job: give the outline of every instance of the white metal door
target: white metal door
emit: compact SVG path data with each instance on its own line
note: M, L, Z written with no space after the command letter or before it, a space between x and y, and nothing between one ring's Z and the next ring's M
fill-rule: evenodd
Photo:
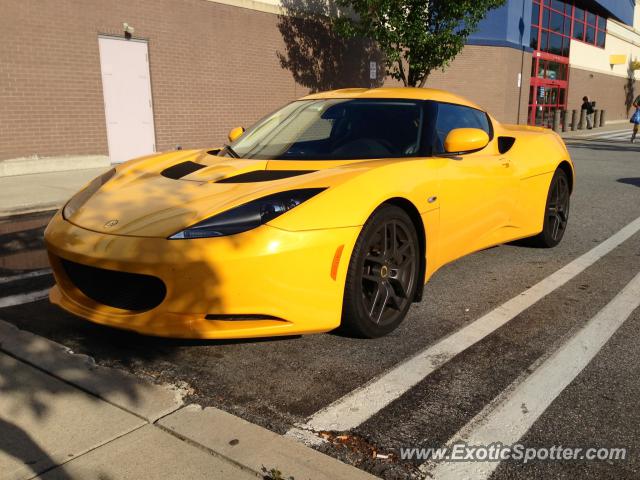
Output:
M119 163L140 156L155 152L155 139L152 104L147 43L143 41L104 37L99 37L99 46L109 154L112 163Z

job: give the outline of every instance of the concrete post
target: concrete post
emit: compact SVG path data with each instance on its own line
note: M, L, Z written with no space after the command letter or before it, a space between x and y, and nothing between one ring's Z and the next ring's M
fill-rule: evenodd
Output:
M556 109L553 113L552 126L553 131L555 132L559 132L560 120L561 111L560 109Z
M594 118L593 127L596 128L600 126L600 122L601 110L597 109L594 112Z
M600 121L599 126L602 127L605 125L606 115L606 110L601 110Z
M561 119L561 124L562 124L561 128L562 132L566 132L568 128L568 112L567 110L563 110L562 112Z
M581 109L580 115L579 126L578 128L583 131L586 127L586 109Z
M572 111L571 120L571 131L575 131L577 127L577 112L574 108Z

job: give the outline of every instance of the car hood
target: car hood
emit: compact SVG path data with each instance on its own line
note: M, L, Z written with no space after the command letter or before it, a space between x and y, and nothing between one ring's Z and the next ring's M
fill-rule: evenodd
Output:
M371 168L373 164L384 164L387 160L365 161L283 161L249 160L215 156L205 151L177 151L134 160L116 167L116 174L66 220L80 227L102 233L132 236L157 237L167 237L213 215L269 194L299 188L328 188Z

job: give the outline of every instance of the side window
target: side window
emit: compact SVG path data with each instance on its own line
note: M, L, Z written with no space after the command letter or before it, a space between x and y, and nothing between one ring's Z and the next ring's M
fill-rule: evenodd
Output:
M484 130L491 138L493 133L489 119L485 112L475 109L459 105L444 103L439 103L437 116L435 138L434 153L444 153L444 145L446 137L451 130L459 128L475 128Z

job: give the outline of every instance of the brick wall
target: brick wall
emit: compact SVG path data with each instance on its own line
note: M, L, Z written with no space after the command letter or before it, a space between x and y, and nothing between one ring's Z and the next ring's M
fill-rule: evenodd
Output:
M592 101L596 101L596 108L606 110L606 121L612 121L629 119L632 113L631 105L636 96L640 94L640 89L636 87L636 82L630 82L627 78L583 70L576 68L570 68L570 78L567 110L575 109L580 111L583 96L588 96Z
M518 123L518 106L520 102L520 123L526 124L532 57L531 53L522 52L512 48L477 46L468 45L444 72L434 72L426 85L430 87L446 89L468 98L486 109L498 120L504 123ZM518 86L518 74L522 71L522 92Z
M377 55L367 46L346 43L314 26L266 13L200 0L55 0L3 0L0 26L0 160L37 154L41 156L108 154L98 46L98 34L121 35L123 21L135 27L135 37L148 39L157 149L172 149L177 143L186 148L215 145L225 140L228 129L238 125L247 126L268 112L308 91L351 86L369 86L368 61ZM521 53L514 49L468 46L445 74L435 72L428 86L453 90L483 105L501 121L516 122L518 102L517 75L520 71ZM525 55L525 75L530 71L530 55ZM523 98L522 119L526 116L526 98Z

